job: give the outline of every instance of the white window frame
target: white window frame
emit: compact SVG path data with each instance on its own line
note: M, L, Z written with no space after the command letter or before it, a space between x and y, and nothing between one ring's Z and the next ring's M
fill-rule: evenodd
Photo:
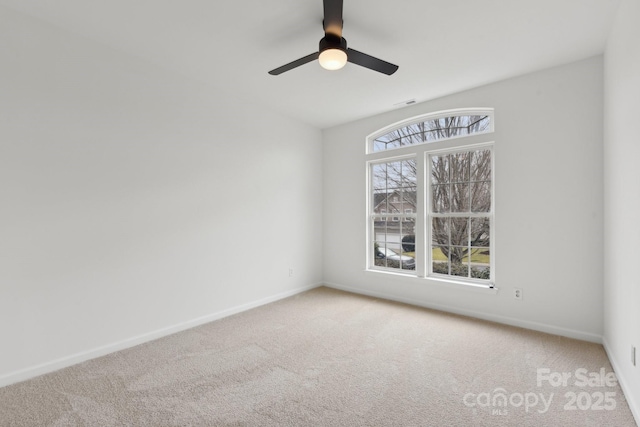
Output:
M493 133L495 128L495 117L493 108L466 108L441 111L412 117L383 128L368 136L366 140L367 205L366 213L367 219L366 244L366 270L378 273L382 272L402 276L410 276L442 283L462 284L477 287L495 289L495 162ZM490 280L468 278L432 273L431 227L430 204L431 191L429 183L430 167L429 155L479 150L487 149L492 151L491 162L491 213L464 213L459 216L472 217L489 217L490 225ZM380 217L372 212L371 199L373 184L372 165L410 159L416 159L416 171L417 191L416 212L412 215L402 214L415 219L415 248L416 270L405 270L386 268L375 266L375 258L371 249L375 237L373 216ZM456 136L431 142L398 147L387 150L373 151L373 140L396 129L422 121L454 116L480 114L490 116L490 129L469 135Z

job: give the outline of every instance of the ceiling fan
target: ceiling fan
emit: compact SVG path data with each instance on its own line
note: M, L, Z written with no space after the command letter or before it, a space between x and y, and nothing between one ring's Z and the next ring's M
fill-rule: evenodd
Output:
M274 75L278 75L317 59L322 67L329 70L336 70L341 68L345 65L347 61L384 74L390 75L397 71L398 66L347 47L347 41L342 37L343 19L343 0L323 0L324 12L324 17L323 24L325 35L319 42L319 51L306 56L270 71L269 74Z

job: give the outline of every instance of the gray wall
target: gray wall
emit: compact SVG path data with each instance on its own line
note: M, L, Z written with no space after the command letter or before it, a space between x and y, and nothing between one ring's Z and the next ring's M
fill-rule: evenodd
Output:
M213 89L3 8L0 17L0 272L0 385L133 344L321 283L321 132L229 94Z
M515 78L333 128L324 131L324 279L331 286L442 309L593 341L600 341L603 331L603 205L602 145L603 135L603 57L595 58ZM367 135L395 122L420 114L448 109L473 107L495 107L495 134L486 138L495 141L495 261L497 294L458 285L443 285L435 281L365 271L365 236L366 222L365 189L365 139ZM513 298L513 288L522 288L524 298L520 301Z
M637 271L640 239L640 169L639 165L640 151L638 120L640 113L640 52L638 48L640 29L637 24L637 18L640 14L640 0L622 0L607 46L605 56L605 166L604 170L605 184L605 246L604 341L611 361L622 384L627 400L640 423L640 282ZM637 348L636 366L631 365L631 345Z

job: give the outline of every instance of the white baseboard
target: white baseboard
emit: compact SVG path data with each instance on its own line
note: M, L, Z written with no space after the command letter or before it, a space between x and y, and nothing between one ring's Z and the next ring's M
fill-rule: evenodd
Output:
M615 373L619 384L624 394L629 407L635 419L636 424L640 426L640 405L631 393L631 390L627 383L627 380L621 374L623 370L619 369L620 364L611 350L605 335L603 338L603 346Z
M0 387L27 380L34 377L55 371L89 360L122 350L182 331L267 304L322 286L322 284L316 284L279 293L256 301L237 306L204 316L117 342L86 351L78 353L24 369L0 376Z
M522 320L514 318L487 313L470 310L462 309L456 307L417 301L404 297L391 294L370 291L338 284L325 282L325 286L354 293L390 300L427 308L480 319L523 328L576 339L595 343L602 344L602 336L597 334L565 328L547 324Z

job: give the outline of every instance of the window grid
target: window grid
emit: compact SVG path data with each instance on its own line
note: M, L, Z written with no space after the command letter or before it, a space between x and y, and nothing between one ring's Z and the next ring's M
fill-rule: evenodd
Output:
M427 213L429 219L428 252L428 274L460 279L489 282L491 275L491 232L493 228L492 219L492 153L489 146L475 149L453 150L447 152L427 155L429 190ZM447 194L445 198L439 197L441 193ZM475 183L475 191L470 191ZM479 199L474 201L474 195Z
M407 209L415 213L416 181L415 177L416 161L414 157L375 163L370 165L372 195L370 205L370 214L369 227L373 242L371 258L373 259L372 267L385 269L406 270L415 270L414 245L402 239L407 235L415 235L416 214L408 214Z

